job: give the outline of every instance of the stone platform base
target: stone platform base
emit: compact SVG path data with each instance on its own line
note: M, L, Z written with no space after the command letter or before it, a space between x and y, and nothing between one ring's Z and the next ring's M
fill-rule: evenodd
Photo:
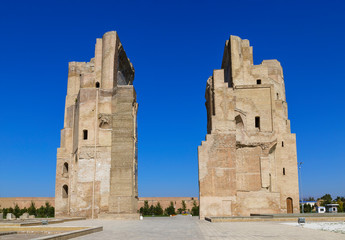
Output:
M130 214L126 214L108 213L102 213L98 214L98 219L109 220L139 220L140 214L136 213Z
M333 221L337 222L338 221L345 221L345 214L343 213L319 213L321 214L315 213L306 213L302 214L276 214L268 215L254 214L251 216L247 216L225 217L205 217L205 220L212 222L245 222L268 221L277 221L281 222L288 221L297 222L298 218L300 217L304 217L307 222L314 222L321 221L326 222Z

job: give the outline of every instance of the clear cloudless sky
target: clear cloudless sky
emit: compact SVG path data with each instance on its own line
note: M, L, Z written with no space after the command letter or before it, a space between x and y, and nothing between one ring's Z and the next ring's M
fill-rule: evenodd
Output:
M1 82L0 153L0 197L24 197L55 196L56 151L60 143L60 131L63 127L64 107L67 84L68 61L88 61L94 57L95 40L108 31L116 30L136 71L134 83L139 105L138 120L139 142L139 196L198 196L198 168L197 147L206 136L206 114L204 94L206 81L214 69L220 69L225 41L233 34L249 40L254 50L254 64L260 64L263 59L278 59L283 66L292 132L297 134L298 161L302 161L302 195L318 197L329 192L333 197L345 195L344 175L345 169L345 2L332 0L325 1L281 0L262 1L256 0L230 1L149 1L91 1L87 0L79 1L4 1L0 1L0 78Z

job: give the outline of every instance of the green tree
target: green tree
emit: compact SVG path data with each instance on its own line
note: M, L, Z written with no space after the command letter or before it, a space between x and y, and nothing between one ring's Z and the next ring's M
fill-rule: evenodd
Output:
M149 208L148 201L144 201L144 206L142 210L142 214L145 215L149 215Z
M15 210L11 207L9 208L8 209L8 213L13 213L14 211Z
M194 216L199 216L199 207L196 202L195 199L193 203L192 214Z
M159 202L158 202L156 206L155 205L154 214L158 216L163 215L163 210Z
M55 215L55 211L54 207L51 206L49 202L46 202L45 205L45 212L48 218L49 217L54 217Z
M184 200L182 200L182 211L186 211L186 204Z
M304 201L315 201L314 197L307 197L309 198L304 198Z
M47 217L46 212L46 210L44 206L42 206L38 209L37 210L37 216L41 218Z
M304 206L304 213L311 213L312 211L312 206L309 204L305 203Z
M149 209L149 215L154 215L155 208L152 204Z
M20 215L22 215L27 212L28 212L28 210L25 206L23 209L20 209Z
M17 218L21 217L20 216L20 212L21 212L19 207L18 204L16 204L14 209L13 212L13 213L16 217Z
M32 201L29 208L28 207L28 211L29 215L33 215L37 216L37 212L34 202Z
M5 219L8 212L8 209L6 208L3 208L2 210L4 220Z
M175 215L176 214L173 202L171 200L170 205L169 207L165 209L165 214L168 215Z
M337 204L339 204L338 208L338 212L343 212L344 210L344 202L340 200L342 199L338 199L337 202Z
M321 206L326 206L324 205L332 203L332 198L330 194L326 194L320 198L323 200L321 204Z

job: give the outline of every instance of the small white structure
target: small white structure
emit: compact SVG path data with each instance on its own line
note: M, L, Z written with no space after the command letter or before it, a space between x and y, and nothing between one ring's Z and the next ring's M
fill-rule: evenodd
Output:
M326 212L331 213L337 213L337 209L339 208L336 208L340 205L338 204L326 204Z
M317 213L325 213L326 212L326 208L321 206L317 206L316 204L316 209Z
M23 213L20 217L20 219L28 219L29 217L29 213Z
M12 213L7 213L6 218L8 220L16 220L16 218L14 214Z

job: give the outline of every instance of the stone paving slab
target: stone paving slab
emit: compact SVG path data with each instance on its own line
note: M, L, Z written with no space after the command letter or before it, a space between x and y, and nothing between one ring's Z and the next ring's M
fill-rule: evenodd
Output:
M300 239L307 240L336 240L345 239L345 234L322 231L311 229L302 228L291 226L285 225L278 222L230 222L212 223L205 221L200 221L199 226L203 236L205 240L212 239L232 239L237 240L242 239L249 240L273 239L292 240L296 240Z
M198 217L184 216L178 216L169 218L146 218L142 221L106 220L92 220L78 221L66 223L56 224L56 226L103 226L103 231L74 239L123 239L128 240L135 239L195 239L206 240L229 239L254 240L269 239L296 240L294 239L317 240L338 240L345 239L345 234L329 232L286 225L278 222L225 222L213 223L203 220L199 220Z
M59 219L55 218L42 218L28 219L18 220L20 219L12 220L0 220L0 226L33 226L42 225L42 221L48 221L48 224L53 224L71 221L85 220L87 218L79 217L75 217L73 218L63 218Z
M28 239L47 240L56 239L61 240L73 238L89 234L96 232L102 231L103 227L99 226L99 227L72 226L58 226L54 225L52 226L46 225L41 226L22 227L18 226L0 226L0 240L5 239ZM12 236L7 236L11 234Z
M27 240L40 237L45 236L45 234L14 234L10 235L2 236L0 238L2 240Z
M206 217L205 219L210 222L214 222L212 223L219 222L262 222L266 221L273 222L271 221L282 222L296 222L298 221L298 217L293 217L275 218L261 217L263 218L251 217L214 217L208 218ZM341 221L345 221L345 217L337 216L339 217L305 217L306 222L324 222Z

